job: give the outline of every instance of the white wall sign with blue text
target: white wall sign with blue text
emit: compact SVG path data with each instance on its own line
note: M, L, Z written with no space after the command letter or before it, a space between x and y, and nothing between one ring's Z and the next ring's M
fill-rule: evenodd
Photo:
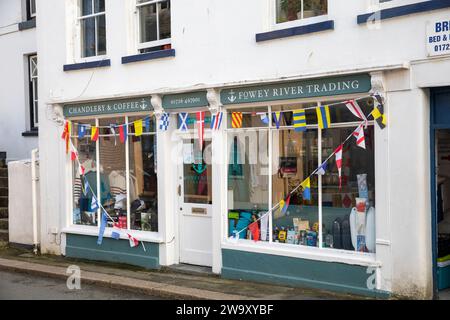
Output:
M433 21L428 22L427 27L427 45L428 55L431 56L450 55L450 17L446 19L441 19Z

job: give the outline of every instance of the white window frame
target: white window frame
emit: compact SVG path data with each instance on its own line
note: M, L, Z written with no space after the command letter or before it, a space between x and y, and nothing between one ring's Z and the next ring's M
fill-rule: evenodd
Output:
M97 19L95 19L95 55L87 57L83 57L82 50L83 52L83 44L81 43L82 39L82 29L81 31L82 20L89 18L97 17L103 15L105 16L105 20L107 24L106 6L107 2L105 0L105 11L97 13L93 13L88 15L82 16L82 0L76 0L77 4L76 17L76 37L75 41L76 59L77 62L85 62L96 61L107 58L107 51L108 53L107 46L108 42L106 38L106 53L101 55L98 54L97 24ZM92 4L92 8L94 9L94 0L91 0Z
M228 178L226 179L222 191L225 195L225 203L226 211L222 216L223 229L222 248L243 251L301 258L323 261L329 261L379 267L380 263L376 260L378 249L378 242L376 245L376 251L373 253L365 253L340 249L327 248L323 248L322 229L322 204L318 209L319 233L318 237L319 247L312 247L283 243L279 243L273 242L272 213L269 214L269 241L260 241L256 242L252 240L240 239L237 243L229 239L228 234L228 192ZM293 126L276 128L273 126L272 121L269 121L269 125L265 127L247 128L237 129L229 128L227 123L228 115L235 109L239 109L257 107L267 107L268 115L272 114L272 107L289 104L315 102L318 106L338 100L352 99L360 97L360 95L347 95L343 96L320 97L309 99L297 100L281 103L267 103L250 104L243 106L230 106L224 108L224 140L225 146L228 146L228 132L235 132L268 130L269 158L268 205L270 209L273 205L272 200L272 178L273 180L271 147L273 146L273 137L272 132L275 130L281 130L289 128L293 131ZM332 123L330 128L355 128L362 122L356 121L357 122ZM307 127L311 129L318 130L318 144L322 146L321 135L322 131L316 123ZM377 143L375 122L372 120L367 124L374 127L375 137L374 161L376 161ZM222 169L228 177L229 152L227 152L225 164ZM377 190L377 167L375 164L375 183L374 190ZM318 163L321 163L321 150L319 156ZM319 176L319 189L321 186L321 176ZM379 197L375 192L376 204ZM378 224L375 227L377 233ZM321 197L320 191L318 196Z
M30 18L35 18L36 16L36 0L27 0L28 2L29 8L29 12ZM32 11L33 5L34 2L34 6L35 10L34 12Z
M329 12L329 0L327 0L328 2L328 7L327 5L328 10L327 14L319 16L312 17L306 18L302 18L295 20L281 23L277 23L277 0L268 0L271 1L271 29L275 30L280 29L282 29L315 23L322 22L328 20ZM301 0L304 1L306 0ZM302 14L303 16L303 11Z
M97 209L97 226L78 225L73 223L73 211L74 207L73 198L74 177L73 175L74 169L78 166L68 158L66 161L66 173L67 181L70 181L70 186L67 190L66 196L69 200L67 203L66 227L61 231L65 233L97 236L99 233L101 217L101 209ZM160 212L160 207L158 204L158 231L149 231L135 230L130 228L131 217L130 206L130 194L129 179L130 175L129 156L129 145L132 135L129 134L125 144L126 181L127 191L127 227L126 232L135 237L141 241L145 241L157 243L162 243L163 239L161 235ZM99 126L100 120L106 118L123 119L127 124L130 117L145 117L149 116L153 118L155 122L155 131L149 132L144 132L141 136L146 136L153 135L157 139L156 119L154 113L147 114L140 113L123 115L105 115L71 118L70 120L74 122L85 120L95 120L95 126ZM100 181L100 170L101 166L100 159L100 137L113 137L113 134L101 134L95 143L96 149L96 175L97 182ZM111 238L113 228L106 227L104 237ZM71 134L71 139L78 139L77 133L74 130ZM97 183L97 194L100 194L100 183ZM121 239L129 239L122 234L121 233ZM161 192L158 190L157 198ZM118 132L116 132L116 139L117 137ZM159 179L158 174L156 179Z
M136 39L136 49L139 53L140 50L149 49L149 48L171 44L171 37L166 39L154 40L156 41L142 42L140 41L141 37L141 27L140 19L139 8L143 6L165 2L168 0L150 0L143 3L139 3L135 0L135 17L137 34ZM157 24L156 22L157 29L157 33L158 39L160 35L159 30L160 26L159 23L159 17L158 6L156 6L157 10L156 14ZM170 6L173 4L171 2ZM172 27L171 30L172 33ZM171 13L172 15L172 10Z
M36 90L39 86L38 81L38 57L36 54L28 56L29 70L29 79L30 93L29 97L30 101L30 108L32 108L33 116L32 120L30 124L30 129L34 129L38 128L39 124L38 117L38 98L36 95Z

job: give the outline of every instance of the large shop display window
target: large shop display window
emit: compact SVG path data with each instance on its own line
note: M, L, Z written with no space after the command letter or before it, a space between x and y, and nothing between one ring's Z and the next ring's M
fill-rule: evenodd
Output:
M78 152L78 157L85 170L85 175L81 176L77 165L73 165L73 224L97 226L101 209L92 209L93 201L93 193L100 200L103 207L120 228L126 229L158 232L157 193L156 131L153 116L143 130L142 135L136 136L133 123L144 117L140 117L125 117L107 118L85 121L74 121L72 128L72 141ZM121 142L118 126L125 124L128 123L125 143ZM90 131L92 126L99 126L99 138L95 143L91 138ZM87 125L87 134L81 140L77 134L79 125ZM113 227L113 221L108 221L108 226ZM86 188L85 179L88 183Z
M318 247L371 253L375 252L375 182L374 159L374 125L370 120L364 129L366 150L357 146L352 136L344 145L340 181L334 155L328 160L324 176L315 174L310 177L310 197L306 199L299 185L326 160L347 137L352 134L361 122L346 107L344 103L330 107L331 128L319 129L315 107L322 104L319 102L304 104L298 104L251 108L229 109L227 134L228 148L228 237L240 232L236 238L284 244L294 246ZM302 132L296 131L294 127L294 110L305 109L307 130ZM373 100L368 98L357 100L361 108L367 116L373 109ZM265 214L283 199L288 204L284 211L279 208ZM272 115L280 111L280 116L276 122ZM235 117L232 113L243 115Z

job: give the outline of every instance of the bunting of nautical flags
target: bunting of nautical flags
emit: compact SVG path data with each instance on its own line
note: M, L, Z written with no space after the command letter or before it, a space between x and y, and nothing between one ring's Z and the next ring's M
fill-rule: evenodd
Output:
M71 122L68 120L66 120L64 126L63 132L61 137L64 141L65 139L66 153L67 154L69 153L70 145L69 145L71 130Z
M130 246L131 247L135 247L139 245L139 241L128 233L127 234L129 240Z
M99 128L95 126L92 126L91 129L91 139L94 143L95 142L98 140L99 136Z
M85 169L80 163L79 165L79 169L78 167L79 171L78 169L80 175L84 175L85 173Z
M343 146L342 144L333 152L335 153L335 157L336 165L338 169L339 183L339 189L343 188L342 187L342 158L343 150Z
M344 102L346 106L353 115L358 118L367 122L367 119L356 100L349 100Z
M373 98L374 104L374 108L370 115L372 115L375 120L380 128L380 129L384 129L385 128L387 123L386 116L384 112L384 106L382 101L382 97L379 95L374 95Z
M75 161L77 159L77 155L76 151L71 151L71 161Z
M219 130L221 125L223 116L223 112L218 112L217 114L213 115L212 114L211 125L210 129L213 130Z
M196 115L197 120L198 132L199 143L201 150L203 147L204 138L205 126L205 112L199 111Z
M143 120L141 119L134 121L135 136L137 137L142 136L143 132Z
M120 141L121 143L125 143L127 139L127 126L125 123L124 125L120 125L119 128L119 135Z
M146 117L144 120L144 124L146 132L149 132L150 130L150 117Z
M326 173L327 167L327 163L325 160L325 162L321 164L321 165L318 169L316 174L319 175L325 175Z
M189 118L189 114L186 112L182 113L179 113L178 115L180 123L179 131L187 131L188 129L188 127L187 122Z
M360 147L364 149L366 149L365 140L364 130L363 126L358 126L353 133L353 135L356 139L356 143L358 147Z
M266 112L260 112L262 113L257 113L257 115L259 115L262 122L267 125L268 123L269 125L269 118Z
M303 199L306 200L310 201L311 199L310 181L310 177L309 177L301 183L301 186L303 190Z
M232 128L242 128L243 119L243 115L242 112L232 112Z
M289 206L290 200L291 195L289 194L285 200L283 202L283 208L282 206L281 211L282 215L286 215L287 214L287 210Z
M93 196L91 202L91 212L93 212L99 209L99 205L95 196Z
M103 211L102 214L101 223L100 227L99 232L97 243L99 245L103 244L102 243L104 234L107 224L107 217L105 213Z
M260 241L260 229L257 221L256 221L252 223L248 226L249 231L251 232L252 240L254 240L256 242Z
M277 111L279 112L274 112L273 114L273 118L277 129L281 128L280 127L281 121L281 112Z
M78 138L80 139L84 138L87 132L87 128L86 125L80 124L78 126Z
M121 230L118 225L118 223L114 223L113 225L113 229L111 235L112 238L118 240L120 239L120 236Z
M321 107L317 107L316 110L318 121L319 127L322 129L327 129L330 127L331 123L331 119L329 110L329 106L319 106Z
M82 185L83 187L82 192L83 190L83 195L86 196L87 196L89 188L89 184L87 179L84 177L84 184ZM83 175L84 176L84 172Z
M307 125L306 121L306 117L305 110L304 109L300 109L298 110L294 110L293 113L293 120L295 131L300 132L305 132L307 129L306 125Z
M110 131L114 138L114 144L116 147L117 143L116 134L115 126L116 125L112 124L110 126Z
M169 126L169 115L168 113L164 113L161 115L160 122L160 130L163 131L167 131Z

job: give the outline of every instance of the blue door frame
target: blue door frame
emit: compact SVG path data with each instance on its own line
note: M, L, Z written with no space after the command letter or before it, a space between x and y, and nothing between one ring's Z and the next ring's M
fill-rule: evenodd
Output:
M430 107L431 105L430 113L430 140L431 188L432 230L432 240L433 290L434 299L438 297L437 273L438 237L437 208L437 196L436 173L436 167L437 163L436 154L436 134L438 129L450 129L450 87L446 87L442 88L432 88L430 91Z

